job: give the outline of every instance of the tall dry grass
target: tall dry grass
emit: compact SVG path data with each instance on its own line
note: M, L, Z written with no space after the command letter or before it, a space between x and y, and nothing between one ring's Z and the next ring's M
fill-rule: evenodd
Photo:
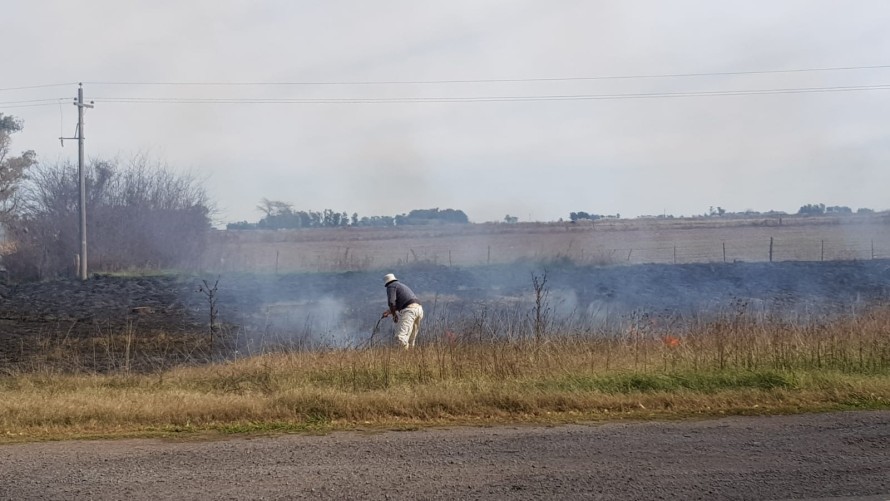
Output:
M660 327L658 323L639 319L619 331L594 335L552 330L541 336L486 336L472 329L486 322L467 325L467 330L427 333L424 345L409 353L386 345L362 349L274 352L202 366L186 366L144 373L119 369L105 374L58 371L46 366L32 370L8 370L0 379L0 441L95 435L168 434L189 431L235 432L432 423L484 423L510 421L577 421L619 417L680 416L700 414L779 412L844 408L890 408L890 309L878 309L828 322L801 325L738 314L707 322L689 323L681 330Z

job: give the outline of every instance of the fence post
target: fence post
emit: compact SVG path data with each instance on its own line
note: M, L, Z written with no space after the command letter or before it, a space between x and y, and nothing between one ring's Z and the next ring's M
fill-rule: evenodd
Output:
M723 262L726 263L726 251L725 240L722 244L723 254Z
M769 252L769 262L773 262L773 244L774 240L773 237L770 237Z
M677 264L676 251L676 246L674 246L673 249L673 264Z
M871 258L873 261L875 257L874 250L874 241L872 238L871 243Z
M821 250L820 261L824 261L824 240L825 239L821 240Z

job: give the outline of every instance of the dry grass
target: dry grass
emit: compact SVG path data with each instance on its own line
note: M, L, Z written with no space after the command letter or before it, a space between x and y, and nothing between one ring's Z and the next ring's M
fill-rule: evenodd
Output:
M770 238L774 239L773 260L846 260L890 257L890 234L887 230L887 216L810 218L800 217L769 217L746 219L707 218L666 220L600 220L591 224L547 223L448 225L386 228L323 228L280 231L264 230L216 231L201 261L200 269L223 272L237 271L270 272L367 270L419 263L460 266L512 263L516 261L564 258L579 264L608 265L650 263L685 263L751 261L768 261ZM395 239L404 254L392 253Z
M175 435L185 432L225 433L462 423L551 422L750 413L794 412L844 408L890 408L890 310L880 310L822 325L797 326L773 322L757 322L743 315L690 327L682 332L664 332L638 324L624 332L598 337L551 334L542 341L526 338L480 341L448 333L410 353L384 347L361 350L273 353L207 366L184 367L138 375L123 370L108 374L63 373L48 366L0 377L0 442L94 436Z
M6 353L0 350L0 373L35 373L116 372L120 373L141 372L156 372L186 363L199 363L211 360L207 333L185 332L174 334L155 329L137 331L131 323L122 328L106 327L98 328L90 335L71 335L67 330L61 330L21 336L15 341L5 343Z

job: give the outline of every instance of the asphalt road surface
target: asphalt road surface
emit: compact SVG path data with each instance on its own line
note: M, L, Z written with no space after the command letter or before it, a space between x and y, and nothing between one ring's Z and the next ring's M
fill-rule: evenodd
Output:
M585 426L458 428L402 432L360 433L334 433L323 436L292 435L191 442L154 440L78 441L0 446L0 499L499 499L754 499L851 499L890 500L890 410L766 417L735 417L703 421L624 423Z

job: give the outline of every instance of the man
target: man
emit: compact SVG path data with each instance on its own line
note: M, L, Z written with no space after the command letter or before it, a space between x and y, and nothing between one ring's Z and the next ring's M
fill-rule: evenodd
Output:
M384 283L386 288L389 308L383 313L383 317L392 316L394 322L398 324L397 337L404 349L414 348L416 338L423 318L423 309L413 291L406 285L398 281L394 274L389 273L384 278Z

